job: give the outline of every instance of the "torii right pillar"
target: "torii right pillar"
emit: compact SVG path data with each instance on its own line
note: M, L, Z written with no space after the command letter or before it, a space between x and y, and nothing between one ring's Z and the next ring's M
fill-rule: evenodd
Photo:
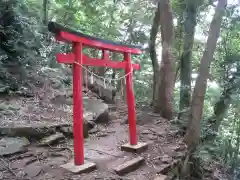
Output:
M130 142L121 146L121 150L124 151L136 153L140 153L144 151L148 148L148 143L138 142L137 134L136 121L135 98L134 96L133 81L133 74L132 76L133 70L131 60L131 53L125 52L124 55L124 60L126 64L125 72L126 78L126 96L128 108L128 116L129 132L129 136Z

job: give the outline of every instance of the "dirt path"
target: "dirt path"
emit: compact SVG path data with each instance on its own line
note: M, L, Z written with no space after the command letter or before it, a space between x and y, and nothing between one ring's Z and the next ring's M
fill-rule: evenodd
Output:
M89 138L85 140L85 160L97 163L97 169L90 173L78 175L74 175L60 168L61 165L67 162L72 158L73 146L73 141L70 139L66 139L65 142L55 147L42 148L33 146L33 145L29 147L27 152L23 154L4 159L2 159L3 162L0 167L1 175L5 180L9 179L13 180L18 179L45 180L75 180L73 179L84 180L111 179L135 179L139 180L154 179L156 175L161 169L162 165L166 165L171 164L176 157L180 156L178 153L180 139L174 135L176 134L170 131L167 123L164 119L158 118L148 115L148 112L143 112L138 118L146 119L143 124L143 120L138 127L138 136L140 141L149 143L148 150L139 155L145 158L145 164L135 171L120 177L113 172L113 168L134 157L139 156L138 154L127 153L120 150L120 145L128 142L128 126L123 124L123 120L121 114L126 114L126 112L113 112L120 118L113 119L111 123L105 126L103 125L98 125L93 134Z

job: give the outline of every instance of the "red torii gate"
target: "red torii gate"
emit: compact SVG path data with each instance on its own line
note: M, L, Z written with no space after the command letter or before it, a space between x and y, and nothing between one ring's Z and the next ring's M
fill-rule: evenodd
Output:
M147 147L147 143L140 144L137 139L136 126L136 122L135 101L133 89L132 76L133 69L138 70L140 69L140 65L136 64L131 64L131 54L141 54L141 51L139 47L130 45L126 45L119 43L90 36L81 33L63 26L54 22L49 22L48 27L49 31L55 34L56 40L72 44L72 53L66 54L58 54L56 55L58 63L73 64L73 122L74 144L74 163L77 167L84 164L84 147L83 124L83 113L82 90L82 84L83 80L82 75L82 65L93 66L100 66L125 69L126 79L126 89L128 109L129 132L130 140L130 144L122 146L122 150L131 151L131 149L136 151L139 149L144 149ZM90 47L102 50L103 54L103 59L91 58L83 54L83 47ZM121 62L111 61L108 52L112 51L124 54L124 61Z

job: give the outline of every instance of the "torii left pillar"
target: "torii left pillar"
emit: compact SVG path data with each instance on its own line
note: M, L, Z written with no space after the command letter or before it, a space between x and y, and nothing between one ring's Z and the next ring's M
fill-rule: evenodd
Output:
M89 36L81 33L64 27L54 22L50 22L48 26L50 31L56 34L56 39L60 41L66 42L72 44L72 53L68 54L57 54L57 61L60 63L64 63L73 64L73 123L74 145L74 160L67 164L60 166L74 173L80 173L84 172L91 171L96 168L96 164L91 162L84 161L84 146L83 123L83 113L82 90L83 78L82 76L83 72L82 65L93 66L98 66L116 68L125 70L126 78L126 90L128 109L129 132L130 142L122 146L121 149L125 151L136 152L141 152L147 148L147 144L138 142L137 137L136 126L136 122L135 103L133 90L132 77L132 71L141 69L139 65L131 63L131 54L139 54L142 52L134 46L126 45ZM103 54L103 59L90 58L83 54L83 47L86 46L91 47L102 50ZM124 61L121 62L117 61L111 61L109 57L108 51L112 51L124 54Z
M82 73L83 75L83 70L82 66L79 65L84 63L83 62L83 45L82 43L74 42L72 45L73 52L75 63L73 63L73 116L73 125L74 147L74 160L68 163L61 166L61 167L70 171L74 173L82 173L89 172L95 169L96 169L96 164L92 162L90 162L84 161L84 146L83 141L84 143L83 115L82 91L82 86L83 80Z

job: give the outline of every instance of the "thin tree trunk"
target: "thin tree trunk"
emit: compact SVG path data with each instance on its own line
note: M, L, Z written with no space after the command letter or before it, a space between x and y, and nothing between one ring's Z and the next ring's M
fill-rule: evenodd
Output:
M156 39L160 24L160 3L158 3L158 4L153 21L150 36L149 49L150 53L150 57L152 62L153 72L153 90L152 105L155 102L157 94L157 90L156 85L158 81L159 77L159 65L157 57L156 48Z
M68 3L70 8L73 7L73 0L69 0Z
M191 61L193 44L196 24L196 20L197 12L198 2L190 0L188 0L186 6L185 14L184 29L184 47L183 52L181 56L180 63L180 80L181 84L180 91L180 99L179 110L180 112L184 110L190 106L191 92Z
M173 50L172 52L173 44L174 33L173 30L173 18L171 5L169 0L162 0L159 2L160 10L160 23L161 27L162 47L162 56L161 65L159 73L160 78L159 81L158 92L158 96L156 102L154 106L154 112L159 113L163 117L169 119L171 119L173 115L173 107L172 103L173 97L174 81L174 77L173 62L174 64L173 55Z
M48 21L48 0L43 0L43 24L46 25L47 25Z
M195 88L194 89L190 112L189 118L189 122L187 132L184 138L185 143L187 144L190 149L191 150L193 150L197 147L200 136L200 124L202 117L204 102L204 98L206 90L207 82L209 75L211 61L213 60L213 55L215 51L216 47L216 44L219 36L221 25L222 20L225 10L225 8L227 4L227 0L219 0L215 12L214 16L210 25L209 34L206 45L205 50L202 57L201 62L199 69L199 74L196 80Z
M180 67L180 63L178 63L177 66L174 78L174 83L175 85L177 81L179 76Z
M111 79L116 79L116 69L112 69L113 73L112 71ZM113 61L116 60L117 56L118 55L114 52L112 55L112 59ZM116 85L115 81L111 81L111 83L112 87L116 89ZM112 99L115 99L117 89L116 91L113 91L112 95Z
M185 8L185 3L182 1L180 2L181 6L180 4L180 8L182 12L182 13L179 13L179 17L177 21L177 26L175 32L175 53L176 59L175 68L174 66L175 71L174 84L175 84L179 76L180 66L181 53L182 49L183 42L183 12Z

